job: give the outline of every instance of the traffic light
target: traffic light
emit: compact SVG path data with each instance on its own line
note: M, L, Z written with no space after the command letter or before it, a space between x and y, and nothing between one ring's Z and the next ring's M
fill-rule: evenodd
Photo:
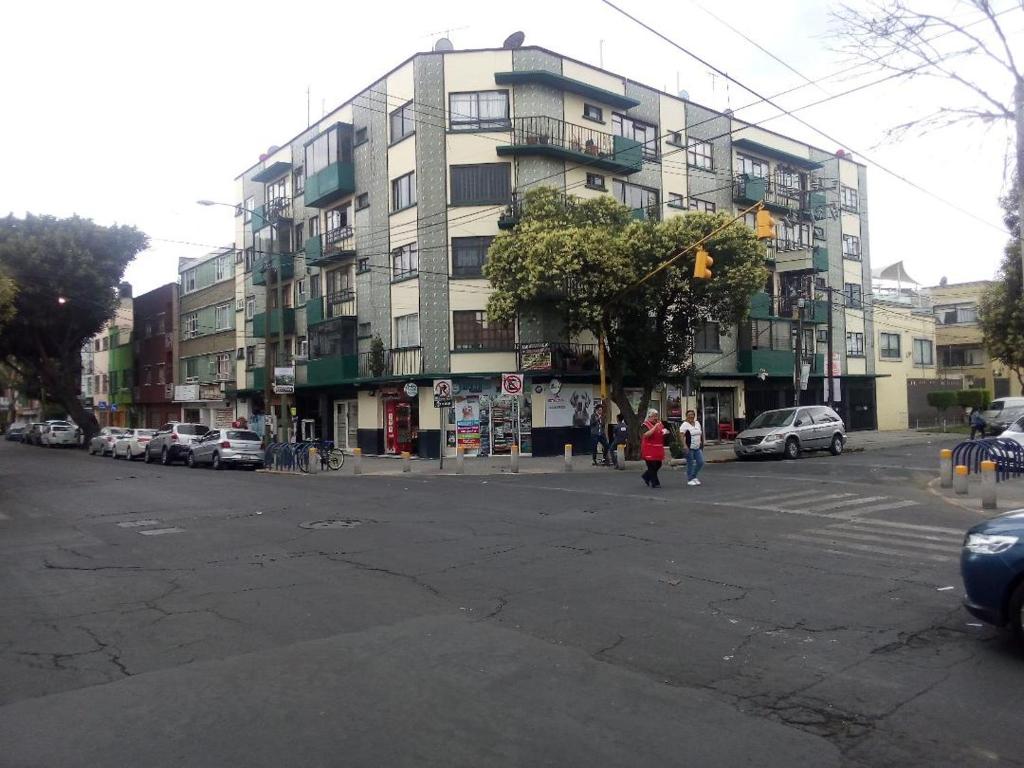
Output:
M776 236L774 219L766 209L757 210L756 217L756 237L759 239L774 239Z
M713 276L710 268L714 261L706 249L701 246L697 249L694 271L694 278L699 279L709 279Z

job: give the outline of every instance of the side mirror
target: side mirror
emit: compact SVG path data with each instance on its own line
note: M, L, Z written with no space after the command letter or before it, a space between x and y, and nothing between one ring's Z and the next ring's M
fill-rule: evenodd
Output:
M802 426L804 422L803 421L798 419L794 422L794 426L798 427Z

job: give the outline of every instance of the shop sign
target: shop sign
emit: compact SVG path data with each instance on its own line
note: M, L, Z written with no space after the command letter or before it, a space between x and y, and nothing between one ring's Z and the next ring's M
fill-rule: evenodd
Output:
M552 367L552 362L551 345L544 343L536 344L523 344L520 348L520 369L524 371L536 371L543 372L550 371Z
M453 389L453 384L451 379L433 380L433 396L435 408L448 408L452 407Z
M190 385L175 385L174 390L174 401L179 402L191 402L199 400L199 384L192 384Z
M229 428L234 426L234 414L232 408L218 408L213 410L213 422L212 426L215 428Z
M418 394L418 386L413 382L409 382L404 385L403 391L408 398L415 398Z
M295 392L295 368L293 367L274 367L274 373L273 390L275 394L290 394Z
M523 393L524 379L523 375L518 373L505 373L501 375L502 394L513 396L518 396Z

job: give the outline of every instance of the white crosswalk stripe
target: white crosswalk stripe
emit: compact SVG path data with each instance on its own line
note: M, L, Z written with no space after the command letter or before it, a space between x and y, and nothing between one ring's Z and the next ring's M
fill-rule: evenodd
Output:
M142 535L158 535L179 533L184 532L182 528L172 527L171 528L151 529L142 530L136 531Z
M896 510L919 505L917 501L900 499L879 495L862 495L851 492L841 492L829 493L819 487L812 490L788 491L753 497L749 496L711 503L715 506L737 507L795 515L851 520L866 514Z
M892 561L915 562L954 563L958 560L963 533L957 529L878 520L858 519L818 528L803 530L782 537L800 547L810 547L835 554Z

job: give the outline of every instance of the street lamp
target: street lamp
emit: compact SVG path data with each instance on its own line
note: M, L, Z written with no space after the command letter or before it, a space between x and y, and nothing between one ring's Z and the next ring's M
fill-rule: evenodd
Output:
M282 316L279 324L278 343L279 354L284 355L284 308L281 270L276 270L276 280L277 306ZM248 209L248 215L258 217L270 230L269 250L267 255L270 257L266 264L266 272L273 272L274 236L276 225L264 215ZM287 418L288 420L287 395L282 393L280 397L280 410L281 416L278 422L278 442L288 442ZM265 409L269 414L271 407L272 383L273 368L267 365L267 357L265 353L265 385L264 389ZM267 318L265 328L269 331L271 315L271 288L270 290L269 274L265 284L265 310ZM237 210L238 206L234 204L202 199L195 202L202 206L226 206ZM265 423L264 436L269 444L271 438L269 421Z

